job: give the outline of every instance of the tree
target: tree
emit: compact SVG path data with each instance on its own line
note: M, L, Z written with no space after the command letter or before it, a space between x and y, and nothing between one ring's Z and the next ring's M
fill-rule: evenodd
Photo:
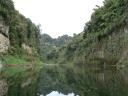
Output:
M0 0L0 7L2 7L6 9L14 10L14 5L12 1L10 0Z

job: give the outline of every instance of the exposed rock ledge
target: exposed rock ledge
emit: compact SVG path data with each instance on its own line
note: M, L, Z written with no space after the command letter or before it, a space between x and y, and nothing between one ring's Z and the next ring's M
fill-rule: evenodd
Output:
M0 53L5 53L8 49L10 44L9 39L2 34L0 34Z
M23 42L22 47L25 51L26 50L28 54L32 54L32 48L24 43Z
M8 49L10 44L9 37L9 33L8 35L9 30L9 26L6 25L1 16L0 17L0 53L5 53Z

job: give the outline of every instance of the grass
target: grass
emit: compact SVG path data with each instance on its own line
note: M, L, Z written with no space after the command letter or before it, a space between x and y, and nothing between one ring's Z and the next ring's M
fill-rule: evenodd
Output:
M31 74L35 72L39 72L43 65L42 60L41 62L39 58L25 55L20 55L22 56L16 55L3 55L5 56L1 56L1 58L0 58L4 67L2 69L0 73L1 73L0 79L1 78L9 78L14 76L18 74L24 74L24 76L30 73L31 73Z
M21 57L14 55L16 56L12 55L5 55L3 59L3 63L6 64L26 64L30 63L26 61L21 55Z
M18 56L20 55L8 55L0 56L0 62L1 60L4 67L0 71L0 80L6 80L8 84L9 88L8 93L9 96L18 96L20 93L20 96L28 96L29 93L29 96L35 96L38 77L40 70L41 69L43 65L42 61L40 61L40 59L36 57L32 57L25 55L20 54L22 55ZM28 82L26 81L30 79L31 80L31 84L30 85L26 85L23 89L21 86L23 83Z

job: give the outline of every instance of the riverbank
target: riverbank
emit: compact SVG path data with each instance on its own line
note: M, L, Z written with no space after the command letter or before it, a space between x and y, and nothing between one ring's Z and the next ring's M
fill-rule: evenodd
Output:
M40 59L36 57L28 56L28 57L24 55L25 56L11 55L4 55L0 57L1 61L1 66L2 66L0 70L0 81L5 82L0 84L0 92L3 92L3 95L0 95L1 96L7 95L8 96L28 96L29 93L29 96L35 96L36 94L36 93L38 78L40 70L43 66L42 64L43 64L41 60L40 62ZM6 84L6 90L4 92L2 91L4 87L3 88L4 84Z

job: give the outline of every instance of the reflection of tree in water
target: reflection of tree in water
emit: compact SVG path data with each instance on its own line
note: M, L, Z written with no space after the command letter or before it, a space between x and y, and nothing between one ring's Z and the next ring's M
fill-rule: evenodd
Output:
M125 81L126 81L126 72L122 72L124 71L124 70L121 72L108 70L87 70L86 71L84 67L79 68L73 67L74 68L63 66L47 66L43 68L41 74L40 72L39 84L39 88L38 92L45 95L53 91L57 91L62 93L65 94L72 93L78 94L81 96L128 96L128 91L127 93L128 87L128 86ZM124 73L125 73L125 77L124 74Z
M39 88L39 92L45 94L47 94L54 90L57 91L61 92L67 94L65 93L69 94L68 93L73 91L72 88L73 87L68 87L72 85L73 78L71 79L66 77L72 76L71 73L72 72L67 72L71 70L66 69L65 71L64 69L60 67L60 68L56 66L51 66L47 67L44 67L46 68L42 69L41 75L39 79L40 79ZM70 83L70 85L67 84ZM69 73L71 74L66 74Z

